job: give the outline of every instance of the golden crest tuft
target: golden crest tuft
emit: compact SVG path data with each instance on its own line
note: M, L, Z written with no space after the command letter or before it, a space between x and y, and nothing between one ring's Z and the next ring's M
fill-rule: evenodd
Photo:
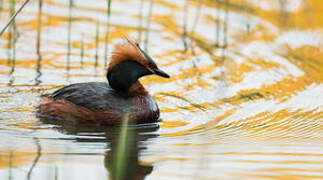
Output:
M132 40L126 39L126 40L122 42L115 45L115 48L112 54L111 59L108 70L112 69L114 67L121 62L127 60L131 60L136 61L142 64L144 64L148 62L148 61L140 50L139 47L138 43Z

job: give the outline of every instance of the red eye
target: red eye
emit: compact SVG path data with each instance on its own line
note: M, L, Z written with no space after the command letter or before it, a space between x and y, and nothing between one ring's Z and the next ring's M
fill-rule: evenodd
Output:
M150 63L147 63L143 64L144 67L151 72L154 73L154 72L150 66Z
M149 67L150 69L149 64L150 63L147 63L143 64L144 67L148 69Z

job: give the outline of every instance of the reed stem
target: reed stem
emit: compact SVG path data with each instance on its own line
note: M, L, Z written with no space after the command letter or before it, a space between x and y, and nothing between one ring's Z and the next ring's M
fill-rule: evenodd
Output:
M80 50L80 56L81 66L83 67L84 53L84 34L82 33L81 45Z
M69 10L68 14L69 12L68 17L68 39L67 46L68 50L67 55L67 69L68 71L70 67L70 63L71 47L71 35L72 19L72 14L73 0L69 0Z
M43 0L39 0L38 20L37 35L36 52L38 56L37 65L36 71L37 75L35 79L36 86L37 85L41 83L40 79L41 75L41 64L42 58L40 50L41 44L41 34L42 18L42 12Z
M142 39L142 33L143 19L142 21L143 15L143 0L140 0L139 15L139 21L138 36L138 41L141 45Z
M20 13L25 6L30 0L25 0L21 7L15 12L13 16L12 15L8 22L2 29L0 33L0 37L8 27L14 20L16 16Z
M105 38L105 45L104 60L104 66L106 69L107 65L108 57L109 41L109 37L110 25L111 7L112 0L107 0L107 24Z
M39 4L38 19L37 35L37 37L36 50L38 55L40 55L41 37L41 30L42 22L41 24L42 18L42 10L43 0L39 0Z
M148 52L149 36L151 21L152 12L154 1L155 0L150 0L149 12L147 20L148 21L147 24L146 36L145 43L145 51Z
M96 28L95 43L95 67L97 67L98 63L98 57L99 43L99 37L100 39L99 34L100 32L99 27L100 25L98 20L97 19Z

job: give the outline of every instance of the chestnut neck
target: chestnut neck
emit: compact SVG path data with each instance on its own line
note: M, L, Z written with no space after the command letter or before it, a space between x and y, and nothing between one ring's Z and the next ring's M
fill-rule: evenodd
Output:
M148 93L142 84L138 81L137 81L128 89L127 94L129 94L131 96L138 96L142 95L143 96L147 96L148 94Z
M147 95L148 93L138 80L141 77L152 74L150 71L149 71L139 63L135 61L129 60L125 60L116 65L112 68L108 69L107 78L109 82L109 85L115 90L119 92L124 93L131 96L142 95Z

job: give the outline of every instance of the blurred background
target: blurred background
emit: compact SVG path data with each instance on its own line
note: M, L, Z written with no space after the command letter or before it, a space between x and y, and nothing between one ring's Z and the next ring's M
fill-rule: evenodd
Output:
M323 39L323 2L318 0L92 0L30 0L23 10L0 38L0 179L125 179L316 179L323 179ZM103 128L87 128L74 125L56 124L41 121L35 116L40 94L51 92L62 86L78 82L105 81L106 69L114 45L126 37L137 40L141 45L172 78L146 77L140 80L159 104L162 121L159 128ZM0 28L4 26L25 0L0 0ZM120 149L120 142L125 146Z

